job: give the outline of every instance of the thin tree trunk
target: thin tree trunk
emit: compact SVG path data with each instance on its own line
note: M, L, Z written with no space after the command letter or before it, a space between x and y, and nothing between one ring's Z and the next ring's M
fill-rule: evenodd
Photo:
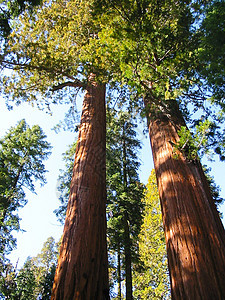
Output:
M85 300L98 300L109 299L108 274L108 268L106 242L106 191L105 164L106 138L105 95L105 86L95 83L95 76L91 74L84 98L83 107L75 158L71 188L66 217L62 243L52 293L51 300L70 300L74 299Z
M126 286L126 300L131 300L133 299L132 290L132 279L131 258L131 246L130 233L128 221L128 214L126 210L125 209L123 220L124 218L124 245L125 265ZM123 124L123 141L122 139L123 147L123 177L124 191L127 192L128 185L127 172L127 156L126 151L125 130L125 124Z
M194 300L202 299L207 300L218 299L225 299L225 232L214 203L211 196L209 187L203 171L198 161L188 161L180 152L178 160L174 158L173 150L173 146L179 139L177 132L181 125L185 125L177 104L174 100L170 105L171 116L169 118L167 113L158 112L155 114L147 113L148 126L158 186L162 209L163 220L165 232L168 256L168 260L171 279L171 285L172 299L181 300L189 299ZM145 104L147 111L151 104L146 98Z
M118 300L121 300L121 263L120 248L120 241L118 244L117 260L118 260L117 266L118 265L117 269L118 285L118 297L117 295Z
M128 217L126 211L124 214L124 246L125 264L126 283L126 300L131 300L133 299L132 292L132 278L131 259L131 248L130 233L128 221Z

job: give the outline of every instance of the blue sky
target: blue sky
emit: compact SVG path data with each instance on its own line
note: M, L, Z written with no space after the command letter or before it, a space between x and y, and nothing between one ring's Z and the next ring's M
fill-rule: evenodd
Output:
M62 160L62 153L66 151L68 147L76 138L78 134L62 131L56 134L52 129L58 122L64 118L64 115L68 108L66 105L56 105L52 107L52 116L29 105L24 103L10 111L7 110L3 99L0 100L0 136L2 137L11 126L15 126L18 121L25 118L27 123L31 126L37 123L42 128L47 136L47 140L53 145L52 154L45 164L48 171L47 176L47 184L42 188L37 182L36 189L36 195L28 191L26 192L28 203L25 207L20 210L19 214L21 218L21 227L24 231L14 235L17 237L17 249L13 251L9 257L14 264L19 260L19 266L22 266L28 256L34 256L40 253L43 243L52 235L58 242L63 230L63 226L60 226L53 212L59 205L57 189L57 179L59 174L59 170L65 166ZM143 145L142 149L140 153L140 157L142 164L140 170L140 178L142 182L146 183L151 171L153 165L149 139L142 134L142 128L138 128L139 137ZM212 169L212 173L215 179L216 183L220 185L221 189L221 196L225 197L225 186L224 173L225 163L217 161L209 164ZM225 203L220 209L225 217ZM81 107L81 99L79 104L78 107Z

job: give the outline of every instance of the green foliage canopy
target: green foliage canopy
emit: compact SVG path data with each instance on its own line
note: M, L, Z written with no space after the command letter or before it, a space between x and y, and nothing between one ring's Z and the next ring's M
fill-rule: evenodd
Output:
M204 136L209 139L207 146L211 148L222 157L224 156L224 131L222 127L224 120L224 79L223 40L224 24L223 20L224 8L222 1L174 1L168 0L159 2L142 0L138 1L74 1L64 2L60 0L54 0L43 4L42 8L37 9L36 14L31 16L27 12L23 17L13 32L9 41L8 56L2 60L2 66L14 69L12 74L3 76L1 91L18 103L22 100L32 101L37 100L39 106L48 104L51 98L53 102L60 101L64 96L64 102L68 94L61 88L78 87L84 87L89 73L94 72L98 74L98 79L107 82L118 82L138 92L138 98L148 97L151 101L151 107L154 114L158 110L171 114L168 102L175 99L180 102L183 113L195 132L195 124L207 122L211 122L210 131ZM198 110L198 114L192 114ZM204 131L204 125L201 130Z
M201 41L199 51L199 55L200 61L203 66L200 72L207 83L208 88L216 95L216 99L225 99L225 59L224 55L225 51L225 5L224 1L216 1L207 8L205 17L202 23L201 28L202 33L201 37ZM224 101L223 104L224 107Z
M90 41L101 46L103 60L112 77L116 80L124 83L138 91L140 97L147 98L151 105L151 113L152 117L160 111L169 116L174 113L170 107L171 100L179 101L180 107L186 120L191 127L193 139L197 138L199 132L205 143L200 143L196 139L193 143L199 145L197 151L208 152L210 148L223 159L225 145L224 132L224 54L224 6L223 1L116 1L95 1L96 12L100 14L102 10L105 11L104 18L100 17L99 23L103 24L99 33L99 41ZM207 131L205 127L209 124Z
M10 74L4 74L2 81L2 92L18 103L22 100L31 101L35 101L40 106L49 104L51 97L53 102L62 100L63 96L62 88L80 88L85 87L89 74L94 71L97 72L91 61L84 59L83 56L84 49L91 39L95 39L95 36L98 31L98 26L92 20L90 12L91 1L71 1L67 2L60 0L45 1L41 7L36 9L35 14L30 15L27 11L20 19L9 37L8 48L8 55L4 56L1 61L3 67L12 70ZM71 98L77 92L72 93ZM65 101L66 95L63 99Z

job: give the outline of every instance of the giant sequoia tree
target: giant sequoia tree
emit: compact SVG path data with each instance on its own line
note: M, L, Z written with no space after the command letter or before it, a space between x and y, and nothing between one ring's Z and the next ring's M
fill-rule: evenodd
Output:
M136 124L131 121L131 113L123 112L118 112L114 109L108 107L107 111L108 123L107 121L106 166L107 205L107 222L108 232L107 237L109 254L108 252L109 259L116 255L117 257L116 274L113 278L112 286L115 287L115 280L118 284L118 297L121 297L121 283L124 273L126 280L126 299L132 299L132 266L137 256L137 236L140 229L142 204L140 200L142 198L143 186L139 181L137 171L139 164L137 156L137 152L140 147L140 143L136 138L136 134L135 130ZM64 223L72 175L74 152L77 143L74 143L64 155L65 165L65 170L61 172L59 177L60 183L59 188L61 205L55 212L60 221Z
M98 29L90 20L90 4L84 1L78 2L51 1L51 3L45 3L42 8L38 10L35 16L25 15L22 23L12 34L9 43L10 50L9 55L2 60L3 65L16 71L10 74L9 78L3 77L5 92L13 91L13 98L18 101L26 99L30 101L36 100L37 105L41 106L41 98L48 106L50 97L55 91L56 97L54 101L61 100L63 88L81 88L87 90L84 97L79 136L76 151L71 187L62 243L52 294L52 299L96 299L108 299L108 277L106 239L106 210L105 157L105 144L106 140L105 133L105 84L100 82L99 71L89 61L82 63L83 48L89 43L89 39L93 38ZM68 32L77 32L73 37L69 36ZM71 91L70 96L75 96L77 91Z
M94 75L90 80L84 99L79 135L77 143L73 173L65 223L62 243L51 299L93 299L109 299L107 261L106 236L106 206L105 163L105 146L106 140L105 117L105 87L96 83Z

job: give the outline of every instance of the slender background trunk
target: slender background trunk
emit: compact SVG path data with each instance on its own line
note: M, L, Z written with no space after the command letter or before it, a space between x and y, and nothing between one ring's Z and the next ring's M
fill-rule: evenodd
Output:
M118 300L121 300L121 262L120 247L120 241L118 244L117 260L118 260L117 274L118 280L118 294L117 296Z
M125 264L126 282L126 300L131 300L133 299L132 292L132 277L131 258L131 248L130 233L128 219L127 212L125 212L124 215L124 246Z
M74 299L89 300L96 300L109 299L107 250L106 243L106 178L105 171L106 132L105 99L105 86L95 83L95 76L91 74L84 98L83 107L75 158L71 188L66 217L62 243L52 293L51 300L70 300Z
M124 217L123 215L124 233L124 245L125 265L126 286L126 300L131 300L133 299L132 290L132 278L131 257L131 244L130 235L128 215L128 214L125 208ZM123 126L123 138L122 142L123 146L123 178L124 190L127 194L128 184L127 163L126 143L125 138L125 130L126 122Z
M225 299L225 232L214 203L213 202L208 184L200 164L198 161L189 161L179 152L179 159L174 159L173 146L179 139L177 132L181 125L185 124L177 104L174 100L169 107L171 114L170 118L166 113L158 112L154 114L147 113L148 126L158 186L162 209L168 256L168 260L171 279L171 285L172 299L181 300L189 299L192 300L202 299L207 300L218 299ZM146 98L145 100L146 110L148 110L151 104Z

